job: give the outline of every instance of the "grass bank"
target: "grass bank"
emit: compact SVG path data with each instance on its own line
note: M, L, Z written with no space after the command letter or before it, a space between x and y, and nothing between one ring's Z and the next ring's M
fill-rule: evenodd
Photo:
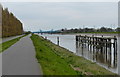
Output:
M2 52L14 44L18 41L23 37L27 36L28 35L25 35L18 37L14 39L10 40L0 44L0 54Z
M36 58L37 58L39 63L41 64L44 76L45 75L115 75L115 74L105 69L94 63L79 56L77 56L71 52L64 48L58 46L43 38L37 35L32 34L31 38L33 41L34 47L35 45L36 54Z

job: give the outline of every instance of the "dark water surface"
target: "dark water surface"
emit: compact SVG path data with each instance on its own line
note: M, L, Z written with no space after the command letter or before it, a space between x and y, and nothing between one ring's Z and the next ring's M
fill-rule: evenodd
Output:
M81 56L87 59L93 61L91 62L96 62L96 63L112 72L120 74L120 63L119 59L120 59L118 54L120 54L118 51L120 51L119 47L120 48L119 44L120 46L120 41L119 43L120 37L119 39L118 35L116 35L117 37L117 44L118 42L117 48L118 46L117 50L117 54L118 55L114 56L114 53L112 48L111 55L109 55L109 51L107 54L105 54L98 52L89 51L87 47L83 45L82 46L77 42L76 41L75 36L77 35L63 35L51 34L53 35L48 34L44 34L39 36L47 37L47 39L48 39L54 43L56 44L58 43L57 38L58 36L59 38L59 44L60 46L65 48L71 51L77 55ZM112 37L115 35L105 35L105 37ZM95 35L99 37L102 35Z

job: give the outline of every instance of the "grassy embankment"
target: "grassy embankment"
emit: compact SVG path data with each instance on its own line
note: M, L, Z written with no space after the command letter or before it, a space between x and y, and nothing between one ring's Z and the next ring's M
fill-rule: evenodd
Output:
M1 44L0 45L0 54L2 52L14 44L18 41L23 37L27 36L28 35L24 35L19 37L18 37L14 39L7 41Z
M112 73L109 71L90 61L83 58L79 56L77 56L71 52L67 50L64 48L58 46L43 38L37 35L34 35L34 33L31 37L32 40L36 50L36 58L37 58L39 63L41 64L44 76L45 75L114 75L116 74Z

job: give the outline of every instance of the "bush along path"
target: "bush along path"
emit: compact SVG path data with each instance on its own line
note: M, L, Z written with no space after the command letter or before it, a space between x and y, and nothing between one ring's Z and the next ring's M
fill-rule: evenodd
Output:
M39 63L40 63L43 70L43 74L46 75L85 75L83 76L88 75L117 75L109 71L104 68L103 68L95 63L94 63L79 56L78 56L64 48L60 47L59 46L54 44L48 40L45 39L37 35L32 34L31 38L33 41L34 47L35 45L36 54L36 58L37 58Z

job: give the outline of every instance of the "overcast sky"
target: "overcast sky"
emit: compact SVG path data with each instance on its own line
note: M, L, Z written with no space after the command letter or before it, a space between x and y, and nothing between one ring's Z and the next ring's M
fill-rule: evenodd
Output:
M103 26L108 27L112 27L116 26L117 28L118 14L118 7L117 2L23 2L13 2L11 3L2 3L3 7L8 7L9 11L11 11L15 16L21 20L24 26L24 30L26 30L37 31L41 29L44 30L49 30L53 29L55 30L63 28L83 28L83 24L85 28L86 27L94 27L98 28Z

